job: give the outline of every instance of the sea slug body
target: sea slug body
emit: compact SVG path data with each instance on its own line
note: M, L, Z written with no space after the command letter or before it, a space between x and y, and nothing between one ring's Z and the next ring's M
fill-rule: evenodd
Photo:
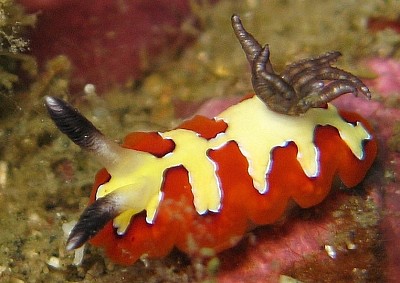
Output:
M252 69L252 81L255 95L248 95L212 119L201 116L195 116L174 129L163 133L153 132L129 133L121 147L105 137L92 124L70 105L57 98L47 96L45 102L50 115L59 129L70 137L75 143L95 156L106 167L97 174L89 205L83 213L68 239L67 248L74 249L89 241L93 244L104 248L111 259L121 264L131 264L144 255L153 258L164 257L175 247L189 254L197 254L201 248L211 248L217 252L234 246L248 230L258 225L272 224L281 218L291 200L302 207L314 206L321 202L330 192L334 178L338 176L346 187L353 187L362 181L376 156L377 146L370 125L359 115L338 110L328 102L345 93L362 94L370 98L369 89L355 76L330 65L340 56L340 52L330 52L318 57L304 60L291 64L280 75L275 73L269 60L269 45L263 47L244 29L238 16L234 15L231 20L234 31L244 50Z

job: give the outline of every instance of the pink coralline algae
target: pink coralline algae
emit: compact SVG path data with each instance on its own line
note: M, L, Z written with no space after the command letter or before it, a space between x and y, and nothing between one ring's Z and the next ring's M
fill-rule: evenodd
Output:
M400 236L400 219L399 215L400 207L400 189L398 183L398 179L400 175L400 152L398 151L400 140L397 133L394 129L399 126L400 116L400 104L393 103L388 106L383 104L387 98L393 101L400 101L400 62L393 59L371 59L368 64L373 71L377 73L378 77L370 83L371 88L376 89L384 98L378 109L371 115L370 120L374 120L377 128L377 134L381 139L381 162L380 162L382 173L385 175L384 184L375 183L375 189L381 192L383 207L383 217L381 226L387 254L388 266L387 272L388 278L388 282L397 282L400 277L400 270L397 265L400 260L400 250L399 246ZM389 142L397 143L397 146L389 146Z
M386 96L396 93L398 94L400 91L400 62L393 59L379 58L375 58L368 61L367 64L373 72L374 72L379 76L370 82L371 87L381 94L381 95Z
M149 68L153 59L161 54L174 54L190 40L190 36L184 34L180 28L184 21L189 21L191 16L188 1L174 0L140 1L126 1L90 0L86 1L74 0L55 1L51 0L19 0L29 12L37 12L38 22L31 35L31 53L37 57L40 64L44 65L46 61L58 55L67 55L73 64L72 91L81 90L84 85L88 83L94 84L100 92L117 84L123 84L130 80L140 79Z

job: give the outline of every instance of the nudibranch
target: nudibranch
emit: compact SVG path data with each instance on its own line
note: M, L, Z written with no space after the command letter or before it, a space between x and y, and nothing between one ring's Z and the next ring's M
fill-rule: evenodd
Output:
M340 56L340 52L330 52L318 57L304 60L291 64L280 74L275 73L269 59L269 47L260 45L254 37L245 30L238 16L233 15L232 26L251 66L252 82L255 94L245 96L242 101L230 107L212 119L201 116L195 116L171 131L163 132L136 132L128 135L121 146L106 137L73 107L62 100L54 97L45 97L45 103L51 117L59 129L83 149L93 154L104 167L97 175L88 206L71 232L67 244L67 250L78 248L88 241L105 249L108 256L117 263L131 264L144 255L153 258L164 257L175 247L190 255L196 255L203 247L219 252L235 245L246 232L260 225L272 224L282 217L291 201L304 208L319 204L330 192L334 178L339 177L345 186L352 187L361 182L375 159L377 147L370 125L359 115L339 110L329 102L341 95L348 93L370 97L369 89L354 75L330 65Z

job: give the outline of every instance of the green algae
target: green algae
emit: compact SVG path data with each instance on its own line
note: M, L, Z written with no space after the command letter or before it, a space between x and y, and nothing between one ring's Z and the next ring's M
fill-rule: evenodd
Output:
M392 136L390 138L388 141L388 146L390 150L396 152L400 152L400 121L399 123L398 121L394 123Z
M16 4L11 0L1 0L0 3L0 91L9 93L20 80L18 73L22 71L30 76L34 76L37 72L37 67L35 61L32 57L22 54L29 49L29 42L24 35L25 30L34 26L36 21L36 16L32 15L26 14L21 6Z

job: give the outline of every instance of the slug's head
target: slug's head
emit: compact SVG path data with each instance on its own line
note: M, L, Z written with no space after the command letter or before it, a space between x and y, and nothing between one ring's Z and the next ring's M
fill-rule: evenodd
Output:
M67 244L67 249L70 250L80 247L82 245L104 227L107 222L116 219L125 213L125 218L130 218L131 215L147 209L149 222L153 219L157 205L155 200L159 199L159 193L152 188L157 187L152 184L151 179L131 177L133 173L139 170L144 177L148 171L148 165L155 157L147 153L123 148L116 143L108 139L88 120L74 108L64 101L58 98L47 96L45 99L45 104L50 116L60 131L67 135L72 141L95 157L107 170L111 176L110 181L99 187L97 192L96 201L86 208L76 225L71 232ZM125 232L127 226L126 221L117 221L113 223L121 233Z

